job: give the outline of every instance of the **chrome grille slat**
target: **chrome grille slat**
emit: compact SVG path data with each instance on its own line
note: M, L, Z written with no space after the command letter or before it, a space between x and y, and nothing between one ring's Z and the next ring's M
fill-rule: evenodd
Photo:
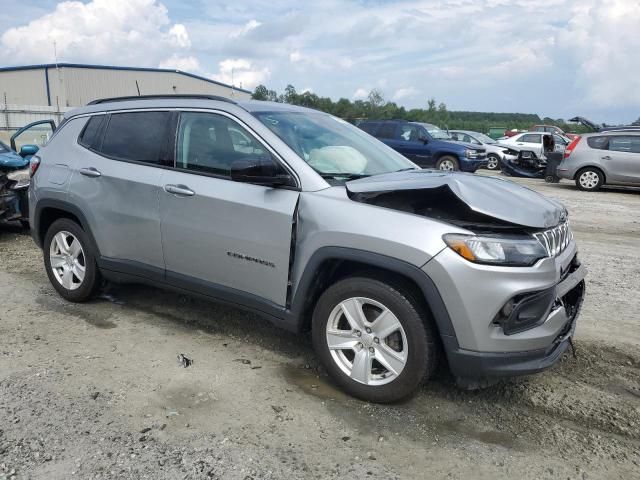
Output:
M568 221L566 221L551 229L540 232L534 234L534 236L543 247L549 257L554 257L560 255L569 245L573 237L571 231Z

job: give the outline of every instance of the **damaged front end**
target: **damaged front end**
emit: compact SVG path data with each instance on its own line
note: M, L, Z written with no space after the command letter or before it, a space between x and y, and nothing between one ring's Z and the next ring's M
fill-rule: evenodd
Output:
M375 176L347 182L347 193L352 200L423 216L455 225L478 233L497 232L517 232L545 229L558 225L566 216L566 210L561 204L527 188L502 178L460 173L449 173L432 170L415 170Z
M0 221L15 221L28 222L28 189L30 181L29 170L29 160L25 159L11 151L0 152Z
M519 152L514 152L514 155L505 156L504 160L501 163L501 169L504 174L515 177L534 178L544 178L547 167L547 158L545 157L539 158L534 152L528 151L521 151Z

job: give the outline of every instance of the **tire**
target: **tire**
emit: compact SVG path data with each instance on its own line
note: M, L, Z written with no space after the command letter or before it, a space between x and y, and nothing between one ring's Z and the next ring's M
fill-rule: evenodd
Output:
M50 281L53 286L60 295L67 300L74 302L83 302L90 298L95 292L100 283L100 276L95 259L95 255L87 235L79 225L70 219L64 218L54 221L47 231L44 239L43 248L45 268ZM80 267L84 267L84 272L81 276L82 271ZM52 261L55 268L52 267Z
M315 307L312 320L312 336L314 349L333 380L347 393L363 400L380 403L394 402L410 396L424 380L432 375L438 363L439 351L437 332L425 309L404 284L386 283L369 277L359 276L342 280L328 288L320 297ZM350 321L344 311L355 313ZM355 364L369 366L354 369ZM383 319L385 323L375 323Z
M445 155L438 160L436 164L436 169L446 171L459 171L459 164L457 159L449 155Z
M500 159L497 155L493 154L489 154L487 157L487 169L492 171L496 171L500 169Z
M587 167L582 169L576 174L575 179L576 186L581 190L586 191L595 191L599 190L604 183L604 175L599 169L592 167Z

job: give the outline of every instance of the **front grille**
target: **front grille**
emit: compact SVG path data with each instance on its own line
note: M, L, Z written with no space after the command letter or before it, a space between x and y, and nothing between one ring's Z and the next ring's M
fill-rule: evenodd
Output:
M548 256L553 257L557 256L565 250L573 238L573 236L568 221L566 221L553 228L542 232L535 233L534 236L545 249Z

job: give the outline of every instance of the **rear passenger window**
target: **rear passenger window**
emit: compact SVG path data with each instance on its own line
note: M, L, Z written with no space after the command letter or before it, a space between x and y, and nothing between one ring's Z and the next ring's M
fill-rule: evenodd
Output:
M611 136L609 139L609 151L615 151L633 153L640 153L640 136Z
M160 164L160 154L166 144L169 112L132 112L130 113L119 113L111 114L100 151L104 155L114 158L127 161L134 161L155 164Z
M396 129L396 124L394 123L387 123L382 125L375 136L379 138L392 139L396 138L395 137Z
M608 147L608 137L604 136L599 136L595 137L591 137L587 138L587 143L590 148L595 149L606 150Z
M542 136L538 134L527 134L529 135L524 135L520 138L519 142L530 143L541 143L541 140Z
M231 164L237 160L255 160L274 159L271 155L248 131L232 120L221 115L205 113L185 112L181 114L177 143L176 168L191 170L222 176L230 176Z
M97 115L91 117L85 126L80 136L79 141L80 144L87 148L95 149L99 146L98 143L100 139L99 136L103 122L106 117L105 115Z
M380 123L363 123L357 126L362 129L362 130L369 134L373 135L379 124Z

